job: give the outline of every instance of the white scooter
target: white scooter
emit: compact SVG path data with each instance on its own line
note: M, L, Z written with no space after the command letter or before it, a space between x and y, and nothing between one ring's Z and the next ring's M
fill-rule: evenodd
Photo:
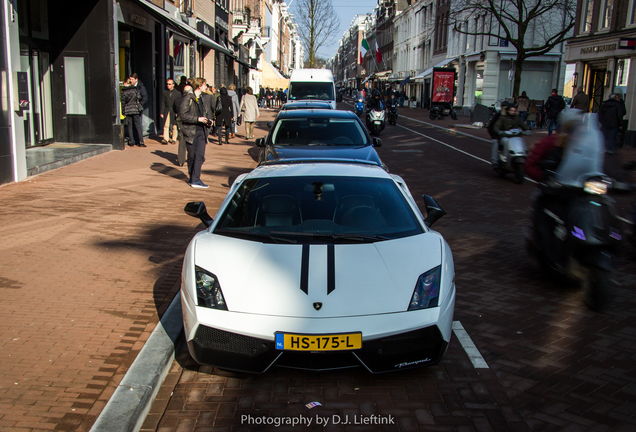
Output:
M500 134L500 138L498 144L498 165L493 168L502 178L508 173L513 173L515 183L520 184L524 182L524 165L529 152L522 136L526 135L530 135L530 131L523 131L520 129L511 129Z
M368 111L367 116L367 127L370 133L375 136L378 136L385 127L385 114L386 112L381 105L379 110L372 109Z

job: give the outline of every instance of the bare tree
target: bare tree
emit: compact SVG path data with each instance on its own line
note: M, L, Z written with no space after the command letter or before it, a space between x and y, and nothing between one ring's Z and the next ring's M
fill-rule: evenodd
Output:
M520 87L524 61L528 58L546 54L566 39L574 27L576 10L576 0L453 0L450 24L458 32L463 34L506 39L517 51L514 80L513 93L514 98L518 96ZM485 17L491 21L491 25L467 27L468 17Z
M299 35L305 49L307 57L306 67L311 68L317 67L316 61L318 48L334 40L338 37L339 25L339 19L334 10L331 0L298 0L295 16L297 22Z

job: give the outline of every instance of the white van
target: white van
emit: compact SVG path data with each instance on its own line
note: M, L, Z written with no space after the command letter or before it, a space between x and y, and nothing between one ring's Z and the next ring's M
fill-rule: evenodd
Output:
M289 84L288 97L288 101L299 101L316 100L328 102L331 105L332 109L336 109L336 90L331 70L325 69L297 69L292 71Z

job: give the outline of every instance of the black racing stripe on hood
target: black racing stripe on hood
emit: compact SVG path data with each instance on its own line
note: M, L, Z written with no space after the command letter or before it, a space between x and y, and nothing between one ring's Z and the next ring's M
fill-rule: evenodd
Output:
M327 247L327 296L335 289L335 245L329 244Z
M303 244L302 247L301 272L300 287L303 292L308 295L309 270L309 258L310 244Z

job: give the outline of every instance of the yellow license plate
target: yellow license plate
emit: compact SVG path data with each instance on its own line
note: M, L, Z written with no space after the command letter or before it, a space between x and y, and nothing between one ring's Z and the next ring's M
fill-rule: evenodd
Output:
M281 350L306 351L330 351L351 350L360 349L362 346L362 333L352 333L332 335L313 335L299 334L277 333L275 335L276 349Z

